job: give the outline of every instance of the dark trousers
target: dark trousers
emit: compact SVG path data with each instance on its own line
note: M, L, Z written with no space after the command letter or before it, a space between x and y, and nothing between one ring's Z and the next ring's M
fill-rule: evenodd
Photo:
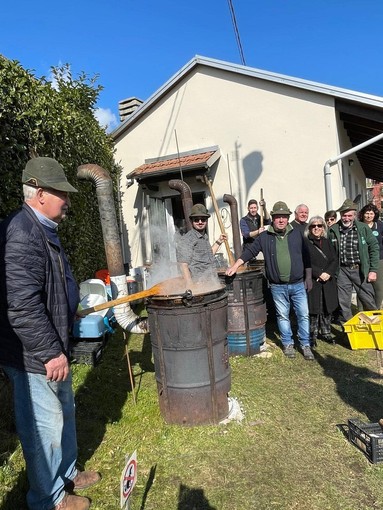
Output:
M354 288L358 298L362 304L364 310L375 310L376 308L374 288L371 283L362 278L359 268L352 269L346 266L340 266L337 282L338 298L341 311L342 319L345 322L352 318L353 314L351 309L352 291Z

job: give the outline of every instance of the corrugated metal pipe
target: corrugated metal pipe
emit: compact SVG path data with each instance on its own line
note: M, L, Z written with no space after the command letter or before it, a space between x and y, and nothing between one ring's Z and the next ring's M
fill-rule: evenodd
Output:
M128 295L128 291L123 261L113 194L113 184L109 172L103 168L95 164L86 164L78 167L77 176L80 179L93 181L95 183L99 209L108 269L110 275L112 295L112 299L118 298ZM147 321L143 320L134 313L128 302L114 307L114 314L117 321L120 326L130 332L135 333L148 333L148 328Z
M192 226L189 216L193 205L192 195L190 187L182 180L177 179L173 179L168 182L168 186L172 189L174 189L180 192L185 219L187 231L191 230Z
M237 201L234 196L228 194L224 194L223 199L224 202L229 204L231 213L232 230L234 251L236 261L240 256L242 252L242 246L239 225L238 208Z

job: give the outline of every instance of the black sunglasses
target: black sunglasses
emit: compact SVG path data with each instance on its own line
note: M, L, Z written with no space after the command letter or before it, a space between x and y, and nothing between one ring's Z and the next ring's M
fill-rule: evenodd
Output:
M311 223L310 228L324 228L324 225L322 224L312 224Z
M207 222L207 218L200 217L196 218L198 217L194 217L192 218L193 222Z

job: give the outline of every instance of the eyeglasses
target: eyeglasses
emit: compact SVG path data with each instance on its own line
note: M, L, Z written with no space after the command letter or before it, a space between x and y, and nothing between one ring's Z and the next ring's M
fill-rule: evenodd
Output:
M334 221L337 219L333 217L329 217L329 219L328 217L326 221Z
M324 228L324 225L322 224L312 224L311 223L310 228Z
M207 218L202 218L203 217L199 218L192 218L192 221L196 223L201 222L207 222Z

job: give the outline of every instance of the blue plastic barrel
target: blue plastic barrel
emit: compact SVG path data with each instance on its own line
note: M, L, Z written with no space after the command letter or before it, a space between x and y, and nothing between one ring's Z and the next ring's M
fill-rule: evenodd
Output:
M267 313L263 290L265 283L265 279L262 270L249 268L230 277L227 276L223 273L219 273L219 277L222 283L225 283L228 294L228 323L227 332L229 355L237 355L250 356L260 352L260 345L265 341L266 333L265 328Z

